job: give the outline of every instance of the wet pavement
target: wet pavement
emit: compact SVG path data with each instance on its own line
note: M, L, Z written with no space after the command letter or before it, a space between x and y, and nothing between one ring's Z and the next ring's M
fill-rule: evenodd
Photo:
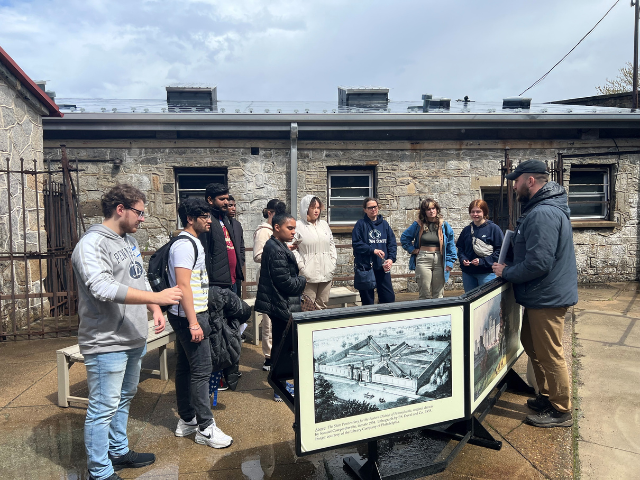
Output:
M125 469L118 473L124 478L157 479L347 479L351 478L343 468L343 457L354 455L363 461L366 457L366 444L300 457L295 456L293 424L294 416L285 404L273 402L273 392L267 383L260 346L244 344L241 362L242 379L236 392L220 391L214 413L218 426L235 440L230 448L219 450L195 444L193 436L178 438L173 434L177 421L173 379L175 356L171 348L169 354L170 381L161 381L158 377L142 372L137 396L133 399L128 429L130 446L137 451L155 452L157 463L141 469ZM76 338L64 338L0 343L0 479L83 479L87 476L83 439L84 406L72 403L70 408L57 407L57 376L55 350L77 343ZM445 471L427 478L480 479L516 479L573 478L572 428L539 429L523 423L525 416L531 412L525 407L526 395L506 392L483 422L488 431L504 444L500 452L467 444ZM436 436L415 433L379 442L382 473L386 475L426 463L437 457L442 448L451 449L456 443ZM87 396L86 375L83 364L75 364L70 371L71 395ZM143 361L143 368L159 368L156 352L150 352ZM515 368L522 376L526 370L526 357L522 356ZM567 321L565 340L569 346L573 324ZM416 298L414 294L405 294L397 300Z

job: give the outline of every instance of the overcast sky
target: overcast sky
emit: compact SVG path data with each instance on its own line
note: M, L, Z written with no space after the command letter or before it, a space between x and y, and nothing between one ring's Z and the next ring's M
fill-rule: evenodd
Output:
M166 95L164 87L171 85L218 86L219 100L337 100L337 86L388 86L391 100L419 100L424 92L455 99L467 95L476 100L493 101L520 94L565 55L613 4L616 0L471 0L453 1L429 0L51 0L0 0L0 44L33 80L48 79L48 86L62 98L110 98L163 99ZM622 0L588 38L559 66L541 84L525 94L536 102L595 95L595 87L616 76L618 69L633 58L633 9L627 0Z

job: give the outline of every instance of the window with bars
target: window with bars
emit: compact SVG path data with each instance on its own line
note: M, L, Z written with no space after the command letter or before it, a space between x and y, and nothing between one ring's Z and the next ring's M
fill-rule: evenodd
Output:
M568 201L571 212L571 218L585 220L608 220L609 218L611 196L610 167L604 166L592 166L584 167L572 166L570 171L569 190L569 199Z
M177 207L180 202L190 197L198 197L205 198L206 186L211 183L219 183L227 185L227 170L218 168L175 168L176 190L177 194L176 197ZM178 229L182 227L179 217L176 220Z
M328 170L328 220L330 225L352 225L363 216L362 202L367 197L374 197L374 171L371 169L351 169L347 170Z

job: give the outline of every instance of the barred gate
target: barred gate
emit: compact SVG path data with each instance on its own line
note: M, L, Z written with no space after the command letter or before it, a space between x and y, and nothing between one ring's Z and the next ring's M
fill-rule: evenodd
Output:
M71 255L79 236L77 190L78 168L70 168L64 147L62 165L52 168L50 161L44 170L39 170L37 161L27 162L21 158L18 165L7 158L0 170L0 340L66 336L77 332L77 289L71 265ZM71 172L75 172L76 180L72 179Z

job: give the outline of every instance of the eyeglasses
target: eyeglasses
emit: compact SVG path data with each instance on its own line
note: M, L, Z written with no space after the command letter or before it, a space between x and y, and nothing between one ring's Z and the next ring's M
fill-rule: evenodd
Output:
M127 209L132 211L137 214L138 219L141 219L145 217L145 212L143 211L141 211L132 207L124 207Z
M379 206L377 205L375 206L365 207L366 210L375 210L379 208Z
M197 217L200 219L208 220L210 219L210 215L208 214L204 215L201 215Z

